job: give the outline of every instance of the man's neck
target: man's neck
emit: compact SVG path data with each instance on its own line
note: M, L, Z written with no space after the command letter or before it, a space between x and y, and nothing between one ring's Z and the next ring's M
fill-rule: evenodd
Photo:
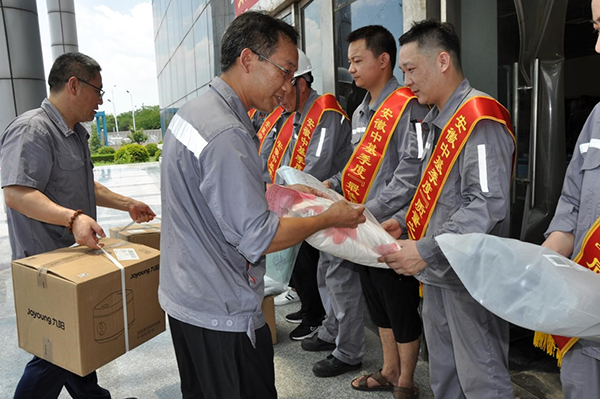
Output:
M438 109L440 113L443 108L447 103L450 98L454 93L465 78L462 76L457 75L442 86L444 87L441 95L439 100L434 103Z
M367 88L366 88L368 91L371 97L370 99L369 106L373 106L377 101L379 97L385 86L392 77L394 75L390 74L386 74L381 77L381 78L373 87Z
M239 83L239 79L237 79L228 72L222 73L220 77L236 94L243 104L246 111L250 110L254 106L248 100L242 85Z
M60 114L69 128L74 131L74 127L77 122L69 113L70 108L60 96L55 96L51 94L48 99L50 102Z

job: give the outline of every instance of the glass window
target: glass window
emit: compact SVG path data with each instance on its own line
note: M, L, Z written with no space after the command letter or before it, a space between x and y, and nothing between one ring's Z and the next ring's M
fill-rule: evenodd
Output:
M282 20L292 26L294 26L294 22L292 13L291 12L285 15L286 16L281 17L281 21Z
M363 94L348 80L352 79L347 72L348 65L347 56L348 44L345 39L349 33L361 27L369 25L381 25L386 27L397 40L403 33L403 24L402 1L394 0L359 0L352 2L352 0L334 0L334 18L335 62L337 69L337 78L336 91L342 105L350 115L355 107L362 101ZM402 85L403 75L397 66L397 55L394 67L394 75Z
M212 49L212 42L209 38L208 31L210 17L209 17L210 13L205 11L196 22L194 26L195 58L196 82L197 88L209 82L212 77L211 58L209 49Z
M194 20L195 22L198 17L203 11L207 3L207 0L192 0L192 2L193 22Z
M193 32L190 31L184 40L182 46L182 50L185 54L184 58L185 62L185 77L186 81L185 94L189 94L196 90L196 72L195 67L194 38Z
M313 69L312 73L314 80L312 86L317 92L322 93L323 87L322 68L323 64L322 59L322 48L321 43L322 39L320 17L320 6L318 1L312 1L302 9L302 34L304 51L311 62Z
M175 99L178 100L183 97L185 97L187 93L186 88L186 67L185 48L182 44L177 51L176 56L174 60L176 66L177 72L176 89L176 95Z
M180 1L181 10L180 12L181 18L181 24L182 32L181 36L183 39L190 29L192 25L193 19L192 7L191 0L177 0Z

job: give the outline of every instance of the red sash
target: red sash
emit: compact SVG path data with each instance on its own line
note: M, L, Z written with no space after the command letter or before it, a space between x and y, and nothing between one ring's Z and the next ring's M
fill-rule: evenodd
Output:
M275 141L267 162L267 166L269 174L273 183L275 182L276 172L279 167L293 135L293 121L295 113L292 113L284 123Z
M328 93L317 98L306 115L298 134L298 138L295 145L290 162L290 166L299 170L304 170L305 166L306 153L314 132L320 121L324 113L328 111L332 111L340 113L344 117L349 119L333 95Z
M251 109L247 112L247 113L250 119L252 119L257 111L257 110L253 108Z
M280 117L284 110L284 107L279 106L272 111L265 119L258 132L257 131L257 136L260 140L259 153L260 155L262 148L263 144L266 137L270 131L275 125L277 121Z
M491 120L504 124L514 141L515 139L509 113L500 103L489 97L477 96L466 101L452 117L442 131L441 135L429 161L407 213L406 218L408 234L411 240L418 240L423 237L440 195L451 170L473 129L480 120ZM513 166L516 153L516 149L513 155Z
M364 203L378 172L392 136L405 109L410 100L417 97L406 86L397 89L386 98L379 107L372 118L360 142L354 151L349 161L342 172L342 190L346 199L355 203Z
M596 273L600 274L600 218L598 218L587 233L582 243L581 250L573 260L580 265L587 268ZM557 358L560 366L563 357L572 346L577 342L579 338L573 337L566 337L539 332L536 331L534 335L534 346L544 350L549 354Z

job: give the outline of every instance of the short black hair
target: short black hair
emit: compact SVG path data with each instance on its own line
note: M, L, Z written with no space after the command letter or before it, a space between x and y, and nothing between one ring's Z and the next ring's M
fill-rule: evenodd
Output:
M457 70L462 73L462 68L460 60L460 40L456 32L455 28L451 23L445 22L444 23L430 19L418 22L414 22L410 30L403 34L399 39L400 46L413 42L417 42L419 48L432 49L440 49L450 54Z
M359 40L364 39L366 44L366 48L372 52L375 57L379 57L384 52L389 54L392 71L396 63L396 59L397 49L394 37L389 30L380 25L369 25L355 30L348 35L346 39L348 43L351 43Z
M221 44L221 57L220 64L222 72L226 72L232 67L244 48L249 48L254 52L266 57L268 57L276 51L278 42L280 37L286 37L296 45L298 41L298 32L291 26L282 20L270 16L262 12L248 11L237 17L228 27L223 37Z
M48 82L50 88L50 92L55 93L60 91L65 85L70 78L74 76L88 81L94 78L95 74L100 72L102 69L96 60L82 53L74 52L72 53L64 53L55 60L49 73Z

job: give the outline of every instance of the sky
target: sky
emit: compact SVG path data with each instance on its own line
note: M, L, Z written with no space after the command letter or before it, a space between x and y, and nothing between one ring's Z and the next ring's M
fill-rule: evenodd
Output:
M151 1L129 0L75 0L75 8L79 51L92 57L101 65L104 91L104 104L98 108L108 114L113 114L113 104L107 100L113 100L113 90L116 113L131 112L131 97L125 90L129 90L132 95L134 108L139 108L143 105L158 105L158 89L157 85L152 8ZM37 3L46 80L52 64L49 27L46 0L36 0Z

